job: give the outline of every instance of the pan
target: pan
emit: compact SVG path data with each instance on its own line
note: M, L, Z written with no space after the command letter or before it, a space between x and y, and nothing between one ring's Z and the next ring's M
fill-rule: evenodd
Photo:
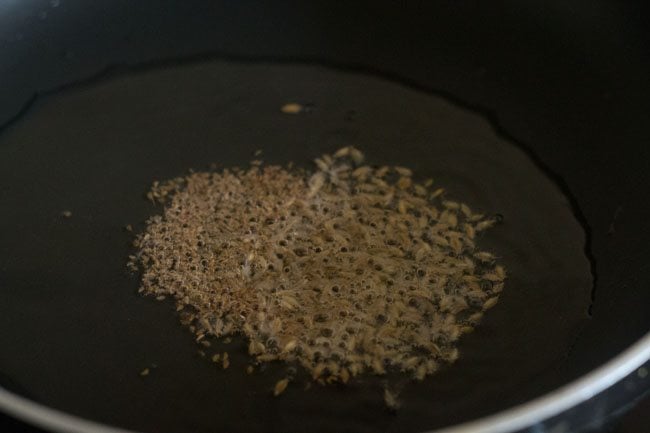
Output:
M54 431L391 431L424 431L456 426L461 431L511 431L543 425L577 431L595 426L649 390L642 366L648 359L649 302L643 257L648 253L647 208L641 200L648 188L647 168L648 57L642 47L647 38L637 5L534 3L453 4L373 4L173 2L162 6L151 3L99 2L94 5L37 1L3 6L2 129L0 137L0 194L2 227L0 404L6 412ZM504 220L480 242L497 253L510 274L503 295L474 333L460 339L460 360L425 380L404 385L400 411L386 411L382 399L383 377L364 376L348 386L294 387L277 399L269 391L287 366L271 363L260 374L247 375L246 340L214 343L232 355L231 368L222 371L202 357L190 333L179 324L173 305L137 295L140 278L125 267L134 239L126 224L141 232L146 219L163 211L143 198L151 183L199 170L246 165L260 149L266 164L294 164L308 168L313 157L351 144L363 150L372 165L403 164L423 178L432 177L453 196ZM288 116L279 108L290 101L310 109ZM607 398L590 400L601 412L583 402L605 390Z

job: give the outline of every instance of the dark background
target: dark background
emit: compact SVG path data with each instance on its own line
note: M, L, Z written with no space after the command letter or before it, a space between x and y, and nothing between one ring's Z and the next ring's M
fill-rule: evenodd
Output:
M592 313L604 317L588 329L576 343L575 356L585 353L586 358L573 363L582 371L566 371L567 378L583 372L585 365L596 367L650 330L647 307L650 303L650 291L639 289L649 283L646 256L650 255L649 208L641 203L649 189L650 133L648 126L650 107L650 39L645 2L580 1L408 2L355 2L342 4L327 2L130 1L120 0L92 2L56 0L4 2L0 17L0 125L17 115L38 92L44 92L111 68L160 59L220 54L229 57L306 60L379 71L448 95L487 114L503 132L522 143L580 199L580 208L592 231L591 251L599 259L597 296ZM585 347L595 348L601 356L593 357ZM616 233L609 229L616 214Z
M106 68L152 60L213 54L246 58L291 59L330 63L380 71L449 95L487 114L502 131L527 146L580 201L580 209L591 230L591 248L597 260L598 280L592 313L599 318L583 331L557 380L566 382L610 359L650 329L647 259L650 254L649 209L643 205L648 192L650 96L650 40L645 2L575 1L360 2L341 4L326 2L111 1L93 3L67 0L26 1L2 3L0 14L0 125L17 115L35 95L92 75ZM636 410L622 423L620 432L640 423L642 410Z

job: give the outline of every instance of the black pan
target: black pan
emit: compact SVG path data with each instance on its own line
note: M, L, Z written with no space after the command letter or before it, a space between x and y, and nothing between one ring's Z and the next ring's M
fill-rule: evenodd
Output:
M0 385L11 393L0 405L33 421L34 415L16 408L14 395L103 424L141 431L420 431L448 426L496 413L556 390L615 357L650 330L648 278L644 268L650 237L647 226L648 159L649 61L641 11L633 4L579 3L397 4L382 2L362 5L184 2L161 5L115 2L78 5L62 2L28 2L7 7L0 19L3 97L0 101L0 185L1 221ZM233 356L233 367L221 372L200 356L190 334L179 325L172 305L137 296L138 279L125 268L132 235L122 228L132 223L138 231L147 217L161 211L142 198L150 183L217 163L220 167L245 164L261 148L266 162L308 164L311 157L350 143L362 148L374 164L395 163L410 166L422 177L432 176L452 194L485 211L504 215L504 223L482 240L484 247L497 251L511 274L501 300L476 332L462 340L460 361L422 383L404 384L402 409L394 414L382 408L382 378L366 377L349 387L294 387L277 400L268 393L286 367L276 364L251 377L244 373L247 360L243 340L218 346ZM301 116L284 116L278 108L287 101L298 101L311 107ZM643 346L626 358L627 373L643 362ZM619 406L647 390L647 380L638 382ZM138 373L147 366L153 372L144 379Z

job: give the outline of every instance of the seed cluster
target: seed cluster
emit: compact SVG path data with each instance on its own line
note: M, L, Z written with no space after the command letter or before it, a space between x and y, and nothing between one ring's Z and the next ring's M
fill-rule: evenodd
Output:
M248 352L259 362L279 360L301 364L315 380L344 383L364 371L382 375L389 369L402 371L420 379L458 358L457 339L478 324L485 310L495 305L504 285L505 272L490 253L477 250L474 240L498 221L473 213L467 205L443 199L444 190L431 188L432 181L416 183L409 168L363 166L363 155L355 148L347 147L316 159L317 170L313 174L253 162L250 168L195 173L163 183L155 183L148 197L165 204L164 215L149 218L145 231L134 241L139 252L130 258L130 267L142 270L141 291L156 297L173 296L183 323L193 331L199 341L208 336L243 335L249 343ZM274 392L281 393L287 385L280 382Z

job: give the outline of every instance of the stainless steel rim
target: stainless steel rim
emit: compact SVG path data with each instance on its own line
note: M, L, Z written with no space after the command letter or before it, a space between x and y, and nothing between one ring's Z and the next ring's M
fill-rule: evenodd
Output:
M435 433L505 433L515 431L530 426L559 414L575 406L600 393L632 373L650 358L650 332L632 346L606 364L577 380L557 390L529 402L480 419L435 431ZM43 406L8 391L0 386L0 408L6 413L34 425L56 432L89 433L134 433L133 431L116 428L101 424Z

